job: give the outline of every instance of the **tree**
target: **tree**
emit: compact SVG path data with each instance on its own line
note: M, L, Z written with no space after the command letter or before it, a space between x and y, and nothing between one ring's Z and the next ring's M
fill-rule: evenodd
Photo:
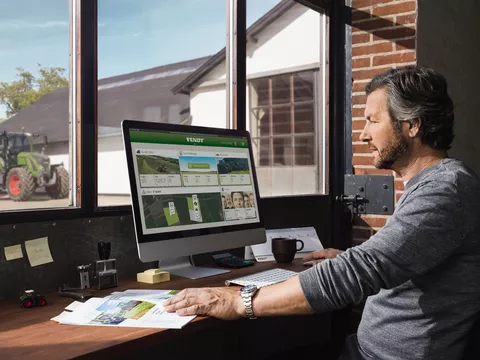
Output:
M27 71L20 67L16 68L17 71L16 80L10 83L4 82L0 82L0 104L7 106L6 115L7 119L19 112L22 109L29 106L46 94L56 89L68 86L68 79L63 76L65 69L60 67L54 67L46 68L38 64L39 77L35 77L31 72Z

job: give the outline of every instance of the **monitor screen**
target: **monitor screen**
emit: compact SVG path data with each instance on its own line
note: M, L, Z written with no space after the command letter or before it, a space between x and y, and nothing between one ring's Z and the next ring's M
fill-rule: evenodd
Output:
M130 129L130 137L132 154L135 158L134 167L138 196L141 201L139 205L143 233L148 234L245 224L259 222L256 197L253 182L247 137L227 137L203 134L179 133Z
M141 245L168 241L171 247L162 246L162 254L156 254L157 258L167 255L186 255L265 242L264 237L252 236L252 230L264 229L261 221L258 200L259 196L249 133L240 131L187 126L129 121L123 121L122 126L129 170L137 242ZM147 252L156 251L161 248L144 248L144 256L139 245L140 258L152 258Z

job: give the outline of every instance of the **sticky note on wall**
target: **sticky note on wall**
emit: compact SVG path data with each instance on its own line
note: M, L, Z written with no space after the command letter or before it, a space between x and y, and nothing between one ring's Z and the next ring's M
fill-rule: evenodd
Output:
M5 255L5 259L8 261L16 259L23 258L23 253L21 247L21 245L15 245L13 246L5 247L4 250Z
M25 241L25 246L27 254L30 264L32 267L48 263L53 262L53 259L51 255L48 243L48 236L43 238L35 239L33 240Z

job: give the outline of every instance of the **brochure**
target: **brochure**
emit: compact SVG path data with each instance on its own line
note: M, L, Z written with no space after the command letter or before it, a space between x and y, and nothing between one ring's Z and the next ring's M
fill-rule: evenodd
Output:
M174 313L169 313L165 311L162 304L178 292L177 290L128 290L118 293L114 293L104 298L91 298L80 306L76 307L74 311L61 317L59 324L100 326L135 327L179 329L195 318L195 316L180 316Z

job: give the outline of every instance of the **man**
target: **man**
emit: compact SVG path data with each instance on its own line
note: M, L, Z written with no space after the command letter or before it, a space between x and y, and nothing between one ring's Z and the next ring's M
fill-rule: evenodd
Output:
M448 158L447 153L453 139L453 104L447 92L447 83L441 75L430 69L417 66L411 66L377 75L366 87L367 98L365 111L366 125L360 137L372 151L374 165L379 169L393 169L405 182L405 190L394 212L384 227L364 243L344 252L333 249L312 253L304 260L325 260L285 282L260 289L253 298L253 312L255 316L266 316L320 312L341 308L350 303L360 303L367 298L357 334L348 338L341 359L447 359L452 360L461 358L466 345L467 336L480 310L480 183L476 175L459 161ZM241 298L233 289L212 288L199 290L187 289L166 304L167 311L177 311L180 315L205 314L224 319L236 319L247 314Z
M235 191L231 193L231 195L233 204L233 208L244 208L244 200L243 193L238 191Z
M250 192L249 197L249 202L251 207L254 208L255 208L255 205L253 192Z

